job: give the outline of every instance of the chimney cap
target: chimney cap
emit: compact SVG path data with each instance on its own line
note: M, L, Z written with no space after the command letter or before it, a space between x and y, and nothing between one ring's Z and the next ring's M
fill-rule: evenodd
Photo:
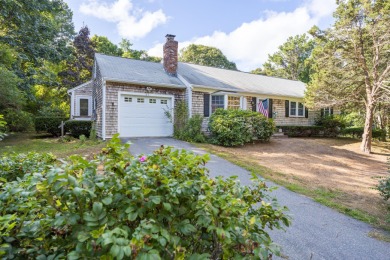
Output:
M168 38L172 38L176 37L176 35L168 34L164 37Z

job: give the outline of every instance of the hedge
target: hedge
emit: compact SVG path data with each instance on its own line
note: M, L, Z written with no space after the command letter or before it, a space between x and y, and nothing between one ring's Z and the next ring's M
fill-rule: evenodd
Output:
M362 127L348 127L350 128L346 128L341 131L341 135L349 135L355 138L361 138L363 134L364 130L364 128ZM385 130L379 129L373 129L372 132L372 137L375 138L381 138L386 135L386 134Z
M269 141L275 129L273 120L265 117L260 113L244 110L229 110L217 109L210 117L209 127L211 136L211 142L215 144L226 146L236 146L255 141Z
M51 134L55 136L60 136L61 134L61 128L58 127L60 126L62 121L65 121L69 118L61 117L46 117L40 116L35 118L35 130L38 132L46 132Z
M80 135L84 135L89 138L92 127L92 121L78 120L69 120L65 122L65 128L68 133L69 131L71 135L76 138L79 138Z
M326 136L325 133L325 127L321 126L279 126L275 127L278 129L282 129L284 133L290 137L311 137Z
M225 178L209 178L205 164L209 159L208 155L199 156L187 151L161 147L152 154L134 157L129 154L127 145L123 145L116 134L99 155L88 161L80 155L73 155L60 161L51 156L31 154L23 157L12 154L5 160L11 165L9 173L5 168L4 177L11 173L21 177L1 180L0 191L0 254L2 259L186 259L271 259L273 254L281 255L279 248L268 234L270 230L281 229L290 224L289 218L285 214L286 208L278 205L276 199L271 199L268 186L253 174L253 186L241 185L235 177ZM14 166L22 162L25 167L14 173Z

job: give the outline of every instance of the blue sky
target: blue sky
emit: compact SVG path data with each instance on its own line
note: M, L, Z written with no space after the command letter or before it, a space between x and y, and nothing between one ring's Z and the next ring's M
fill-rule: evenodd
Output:
M324 28L330 27L332 20L332 14L335 9L335 0L218 0L199 0L195 1L181 0L65 0L73 12L73 18L76 31L84 24L88 25L92 34L107 36L115 45L123 38L127 38L132 42L135 49L146 49L151 55L162 56L162 45L165 40L164 36L168 33L177 35L176 39L179 41L179 49L191 43L203 44L216 47L222 50L229 60L236 62L239 70L248 71L260 66L288 37L307 32L314 24Z

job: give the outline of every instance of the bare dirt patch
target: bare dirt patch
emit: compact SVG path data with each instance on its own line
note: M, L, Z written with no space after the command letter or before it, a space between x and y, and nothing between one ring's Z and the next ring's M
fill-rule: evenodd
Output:
M323 189L332 193L331 198L333 203L338 203L351 209L357 209L376 217L380 221L379 226L387 226L386 219L386 204L380 196L377 190L372 188L379 182L375 177L387 175L387 159L390 155L390 143L375 143L373 147L373 154L368 155L359 151L360 141L348 139L325 139L303 138L287 138L285 139L274 139L267 143L251 144L240 147L230 148L208 145L203 147L249 163L267 167L281 174L270 174L272 180L281 180L285 183L297 184L307 189Z

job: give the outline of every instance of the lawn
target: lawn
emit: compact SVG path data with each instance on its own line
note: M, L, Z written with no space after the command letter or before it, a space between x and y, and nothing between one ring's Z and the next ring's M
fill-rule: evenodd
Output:
M274 139L267 143L249 144L241 147L229 148L206 144L197 145L210 152L218 155L250 171L254 172L291 190L308 196L321 203L353 217L390 231L390 217L387 209L390 205L380 197L378 191L373 188L377 183L377 177L388 175L386 161L390 154L390 142L384 143L375 142L373 146L373 154L367 155L359 151L359 141L351 139L299 138L289 138L285 139Z
M11 134L2 141L0 141L0 155L11 152L22 153L32 152L32 151L41 153L46 152L50 152L58 157L63 158L73 154L78 154L86 156L99 152L105 145L105 143L100 141L88 141L83 142L77 139L73 139L69 142L61 142L59 138L55 138L47 135L28 133L18 133L16 134Z

